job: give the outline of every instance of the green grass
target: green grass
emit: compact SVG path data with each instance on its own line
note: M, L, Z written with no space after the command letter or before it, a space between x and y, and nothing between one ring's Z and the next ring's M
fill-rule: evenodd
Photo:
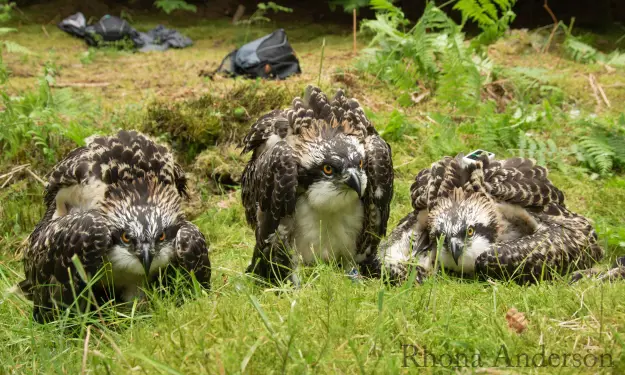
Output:
M254 245L253 232L246 226L239 191L218 187L208 180L216 174L241 172L227 163L242 163L229 146L211 145L199 159L174 142L178 155L195 177L191 179L193 198L185 209L211 242L212 292L199 292L180 306L172 299L158 297L136 309L106 309L104 322L98 315L79 317L44 326L33 323L29 303L7 290L22 278L21 245L42 214L42 187L28 172L19 173L0 193L0 374L77 374L82 372L94 374L368 373L469 373L499 365L486 373L625 373L623 346L625 339L625 283L599 284L584 282L570 287L565 279L528 287L503 282L479 283L436 276L419 285L390 287L375 279L354 284L341 269L326 264L306 269L302 288L296 291L287 286L263 290L243 274ZM256 117L264 109L285 104L283 94L264 103L244 96L234 102L228 95L245 83L228 80L208 81L198 76L199 70L214 67L245 33L221 21L201 21L192 25L174 24L196 41L192 48L146 55L108 50L86 53L86 45L48 26L46 36L39 24L26 24L7 38L34 50L37 55L25 57L3 53L4 60L13 74L5 91L12 96L35 90L46 59L58 67L57 83L107 82L104 88L51 89L54 95L71 96L77 105L58 106L51 117L67 134L61 138L44 139L54 148L46 155L37 143L25 143L12 159L0 159L0 175L27 161L34 172L42 177L58 157L76 144L77 124L91 132L109 132L118 127L138 128L150 120L149 108L165 108L175 102L181 116L198 112L184 112L209 95L226 103L212 101L206 115L212 126L239 128L254 121L231 115L241 106ZM379 130L385 130L392 147L397 178L389 229L411 210L408 189L416 172L443 156L480 147L482 139L473 133L486 121L481 114L468 116L434 99L404 109L397 104L395 89L365 73L353 70L350 30L284 25L300 58L304 74L282 82L262 82L265 92L287 92L290 97L299 94L307 83L317 83L322 39L326 38L321 86L326 90L341 86L364 105ZM547 102L555 108L542 119L520 125L523 131L554 138L564 147L575 142L576 126L568 114L574 108L589 116L596 104L583 77L592 72L605 87L614 107L597 113L599 120L609 122L618 117L622 89L607 87L609 82L623 82L625 70L604 74L600 65L575 63L555 54L509 53L495 45L490 56L504 67L541 68L559 76L550 84L562 91L565 99L530 93L517 95L513 104L530 114L540 112ZM625 251L625 177L619 169L597 176L569 155L559 155L565 168L558 168L551 158L546 159L554 181L565 193L569 208L593 219L607 252L606 263ZM547 355L569 356L569 367L506 368L502 348L512 357L539 354L543 347ZM409 354L419 352L415 359L422 366L424 350L447 362L443 355L468 356L470 366L479 354L479 368L456 369L439 366L417 369L409 359L404 369L404 349ZM508 329L505 316L512 306L526 315L529 324L522 335ZM611 355L612 367L574 367L573 355L607 360ZM145 128L166 139L173 122ZM518 155L519 150L494 142L499 157ZM163 20L136 16L136 24L143 30ZM86 327L68 333L67 325L90 321L88 343ZM500 126L498 114L489 112L489 119ZM255 37L270 29L252 29ZM204 126L187 118L188 126Z

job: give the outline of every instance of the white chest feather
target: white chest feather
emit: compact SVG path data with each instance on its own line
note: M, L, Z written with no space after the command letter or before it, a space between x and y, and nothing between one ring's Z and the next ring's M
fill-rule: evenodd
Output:
M296 206L294 246L297 254L302 260L304 264L312 264L317 260L327 262L331 260L340 261L344 266L357 262L356 255L356 242L363 225L364 207L354 192L338 197L331 209L320 209L313 197L302 196L298 200Z

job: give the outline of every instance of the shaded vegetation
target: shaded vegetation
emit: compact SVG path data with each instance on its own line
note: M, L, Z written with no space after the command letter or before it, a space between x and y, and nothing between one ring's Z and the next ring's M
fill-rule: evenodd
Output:
M358 41L370 49L353 57L351 28L283 23L302 64L303 74L283 82L236 80L206 80L197 73L215 67L224 55L244 41L247 28L216 20L177 26L197 42L193 48L145 55L110 49L89 49L82 43L48 27L48 37L39 24L14 25L18 31L5 34L5 40L33 51L33 55L3 50L0 125L0 323L0 373L76 373L89 373L393 373L422 370L427 373L463 371L516 373L568 372L570 368L489 368L503 345L512 356L521 353L564 353L611 355L612 368L576 367L578 373L624 373L625 312L621 303L624 283L597 285L587 281L570 287L565 279L528 287L501 282L479 283L436 276L421 285L390 287L377 280L352 281L334 264L305 268L302 288L295 290L288 285L264 290L243 275L254 245L254 234L246 225L237 185L247 156L240 156L240 140L254 120L264 113L285 106L309 84L319 81L326 92L342 87L366 108L367 115L392 147L396 178L389 229L410 210L409 187L416 173L442 157L483 147L501 157L528 156L549 167L552 181L565 192L568 207L592 219L607 253L606 264L625 252L625 144L625 117L623 113L625 68L618 64L620 52L599 49L593 36L560 26L548 49L549 30L506 30L505 12L465 12L465 20L488 16L477 38L469 38L458 23L431 3L418 24L409 23L397 7L379 0L376 19L364 23ZM171 144L190 175L192 199L184 209L211 242L211 260L214 267L212 292L191 291L181 306L171 297L155 296L149 306L105 307L102 312L43 326L32 323L30 304L8 290L23 274L18 251L43 212L41 183L23 165L29 163L31 172L42 177L54 162L93 133L110 133L117 127L141 129ZM442 368L403 369L403 344L415 345L418 353L481 355L483 363L475 369ZM530 323L522 335L507 329L505 314L512 306L525 313ZM135 16L133 24L147 28L161 21L156 15ZM270 32L275 25L259 23L249 27L249 38ZM593 94L589 74L611 102L611 107ZM320 73L321 47L325 38L323 69ZM73 335L65 335L67 327L78 328Z
M233 143L239 145L248 130L251 121L276 108L281 108L287 105L292 99L292 94L283 87L275 85L267 86L258 81L240 81L223 95L213 94L207 94L199 98L186 101L173 103L160 101L153 103L148 107L146 117L140 129L152 135L163 136L172 146L186 156L187 160L191 160L202 151L211 146L226 143Z

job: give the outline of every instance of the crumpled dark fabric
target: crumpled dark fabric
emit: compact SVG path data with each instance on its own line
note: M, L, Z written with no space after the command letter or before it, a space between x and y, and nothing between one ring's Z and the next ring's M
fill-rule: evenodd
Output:
M151 51L162 51L172 48L184 48L193 44L191 39L172 29L168 29L161 24L146 33L140 32L135 29L126 21L120 18L108 15L103 16L98 22L92 25L86 25L86 17L79 12L61 21L57 26L62 30L72 35L85 40L88 45L97 47L107 45L107 43L128 39L132 42L135 48L142 52Z
M146 33L138 33L144 45L140 48L140 51L163 50L170 48L184 48L193 44L192 40L190 38L183 35L177 31L172 29L168 29L162 25L159 25Z

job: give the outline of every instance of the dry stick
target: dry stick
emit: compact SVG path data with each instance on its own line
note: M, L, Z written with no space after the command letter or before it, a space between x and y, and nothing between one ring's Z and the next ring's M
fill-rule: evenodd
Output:
M597 87L596 86L594 80L594 76L591 74L589 74L588 79L591 87L593 91L593 94L596 100L597 104L597 113L602 107L602 102L599 96Z
M7 178L4 182L0 187L1 188L3 188L8 185L8 184L18 172L20 172L24 170L27 170L30 165L31 164L25 164L13 168L11 171L0 176L0 180Z
M83 375L86 373L86 368L88 355L89 349L88 351L89 346L89 342L91 331L91 325L87 326L87 331L84 343L83 352L82 366L81 373Z
M30 164L26 164L18 166L17 166L11 169L11 171L6 173L2 175L0 175L0 179L7 178L5 177L11 176L16 173L30 166Z
M550 15L554 23L554 25L549 37L547 43L544 48L543 53L547 52L549 48L556 31L558 26L558 21L556 17L548 5L548 0L545 0L544 4L543 6Z
M14 175L12 174L11 174L0 187L0 188L4 188L12 179Z
M611 108L611 104L606 95L602 87L598 82L594 76L593 75L593 80L594 80L598 90L601 95L601 96L608 108Z
M232 19L232 24L235 25L241 18L244 15L245 11L245 6L239 4L234 15Z
M45 25L43 25L41 26L44 33L48 38L50 37L49 32L48 34L46 27L45 29Z
M353 53L356 54L357 52L357 44L356 46L357 40L357 35L356 37L357 29L357 19L356 8L354 8L353 11Z
M110 85L112 83L106 82L83 82L85 83L77 82L73 82L62 83L58 82L51 86L54 87L58 88L71 87L85 88L96 87L105 87Z
M45 186L46 184L46 182L42 179L29 168L27 168L26 171L34 178L43 185Z

